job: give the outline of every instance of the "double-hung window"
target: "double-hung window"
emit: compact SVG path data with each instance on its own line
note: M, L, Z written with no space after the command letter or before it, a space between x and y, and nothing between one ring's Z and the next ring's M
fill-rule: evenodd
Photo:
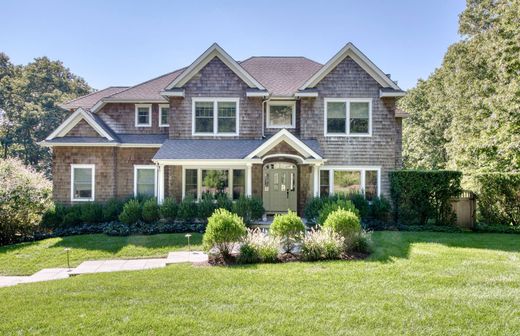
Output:
M136 104L135 107L135 126L138 127L151 127L152 119L152 113L151 115L152 108L151 104Z
M134 165L134 196L148 196L152 197L156 196L157 192L156 182L157 180L157 168L153 165Z
M71 201L95 201L95 165L91 164L71 164Z
M341 99L331 98L325 100L325 136L370 136L372 132L372 100L363 98L349 99Z
M266 120L268 128L295 128L295 117L296 103L293 101L270 101L267 105L267 115Z
M169 105L165 104L160 104L159 107L159 127L169 127L168 115L169 113Z
M193 135L214 135L231 136L238 135L239 123L239 98L193 98L193 119L192 124Z

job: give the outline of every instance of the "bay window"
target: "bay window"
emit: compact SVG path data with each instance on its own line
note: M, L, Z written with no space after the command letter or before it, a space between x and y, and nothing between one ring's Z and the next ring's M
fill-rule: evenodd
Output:
M370 99L359 98L353 99L345 99L327 98L325 101L325 136L370 136L372 131L371 123L372 115L372 100Z
M237 199L240 197L245 195L245 169L227 169L195 168L184 168L183 183L183 197L191 197L196 199L207 198L211 198L215 199L221 196L226 196L232 199Z
M320 196L325 196L335 194L347 194L359 193L363 194L368 201L372 200L375 196L379 196L380 190L380 167L359 167L335 166L333 167L324 167L320 169Z
M192 125L193 135L210 135L229 136L238 135L239 117L239 98L193 98L193 116Z

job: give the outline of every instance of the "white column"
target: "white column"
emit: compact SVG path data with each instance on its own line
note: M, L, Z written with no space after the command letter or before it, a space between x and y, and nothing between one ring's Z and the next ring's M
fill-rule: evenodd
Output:
M159 163L158 168L158 179L157 192L158 190L157 200L159 204L162 204L164 200L165 185L164 176L164 170L165 166Z
M314 164L312 167L313 183L313 195L314 197L318 197L319 195L319 187L320 189L319 180L319 166L318 164Z
M245 178L245 195L248 196L252 196L252 165L251 163L247 163L246 165Z

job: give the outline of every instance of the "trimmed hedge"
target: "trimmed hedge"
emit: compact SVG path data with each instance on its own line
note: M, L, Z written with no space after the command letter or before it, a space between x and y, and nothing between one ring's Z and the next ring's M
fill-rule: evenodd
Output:
M475 177L477 184L477 194L479 221L486 224L493 225L520 226L520 173L489 173L485 174L480 174Z
M462 192L461 185L462 173L458 171L440 170L402 170L389 173L390 179L391 195L395 211L396 221L410 225L425 225L429 224L440 225L451 225L455 223L456 218L451 206L451 198L456 197Z

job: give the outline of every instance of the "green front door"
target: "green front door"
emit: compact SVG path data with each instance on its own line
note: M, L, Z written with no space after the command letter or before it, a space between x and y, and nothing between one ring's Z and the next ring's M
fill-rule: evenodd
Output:
M264 165L263 172L263 201L266 212L270 213L287 212L288 210L297 211L297 169L296 165L291 163L277 162Z

